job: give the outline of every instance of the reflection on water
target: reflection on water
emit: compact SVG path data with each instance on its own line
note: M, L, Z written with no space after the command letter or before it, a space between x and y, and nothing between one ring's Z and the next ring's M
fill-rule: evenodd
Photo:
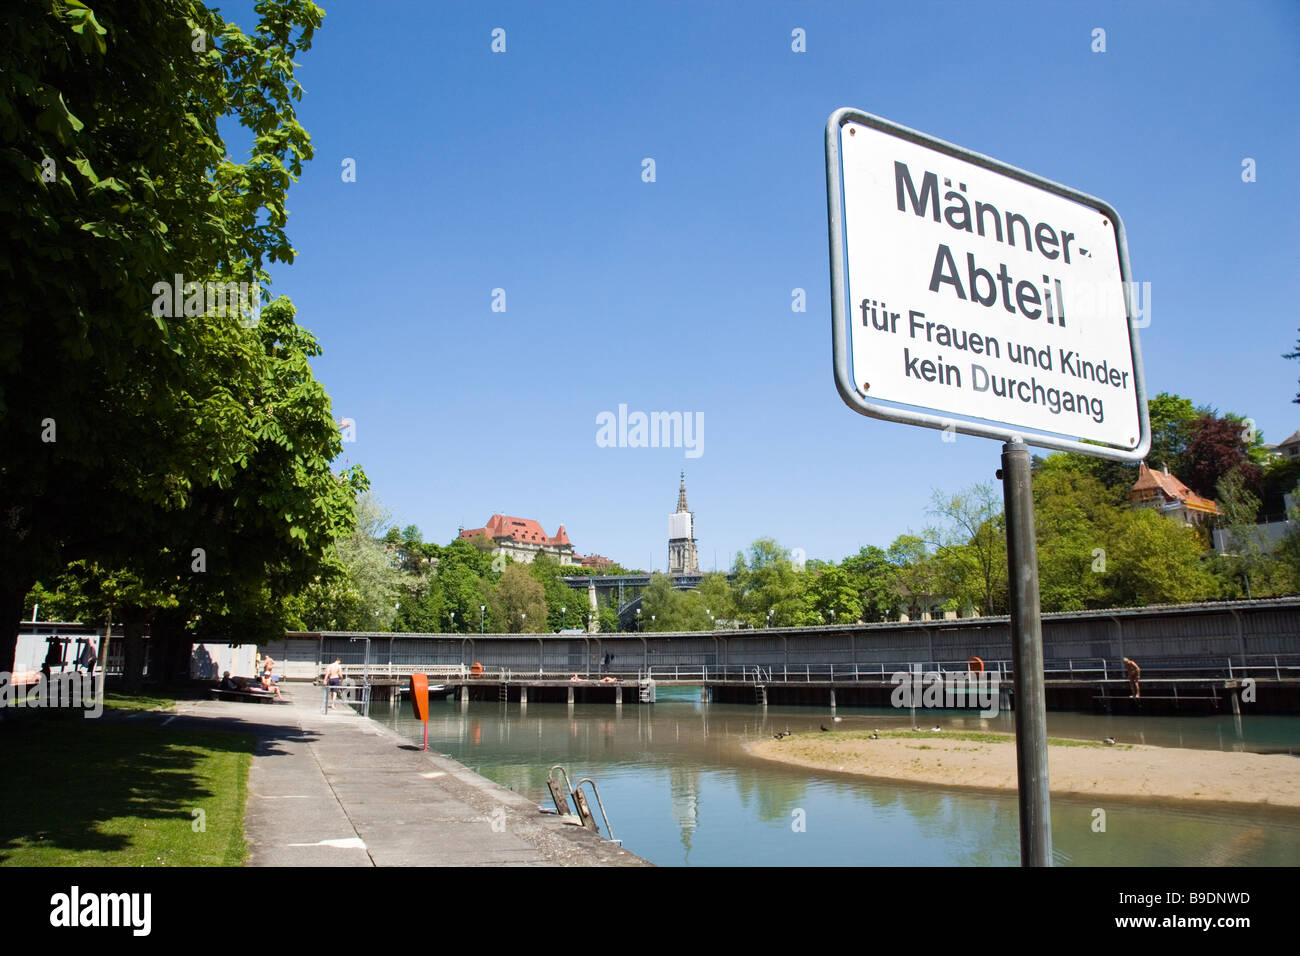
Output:
M830 713L811 709L699 704L697 693L661 688L655 705L469 703L431 701L430 747L451 755L480 774L550 806L544 780L551 765L563 764L574 781L585 775L596 780L616 834L627 848L660 865L1016 865L1019 861L1017 804L1014 796L867 781L761 761L743 751L743 742L769 737L778 730L811 731L831 722ZM1062 865L1300 865L1300 812L1208 807L1184 809L1103 798L1073 801L1057 798L1051 804L1055 860ZM1300 718L1150 718L1048 713L1051 735L1195 748L1300 753ZM895 729L936 723L935 712L840 708L838 729ZM984 720L973 714L937 719L944 729L1013 730L1012 714ZM408 711L374 705L371 716L418 742L422 731ZM1105 832L1094 832L1097 808L1105 810Z

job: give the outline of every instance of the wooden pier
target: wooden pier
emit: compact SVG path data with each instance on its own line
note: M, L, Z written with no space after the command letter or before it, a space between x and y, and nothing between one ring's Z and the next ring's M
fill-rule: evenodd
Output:
M429 667L432 696L459 700L524 705L531 703L598 703L620 705L656 702L659 687L696 687L703 702L785 706L898 708L902 683L912 681L916 709L1014 710L1014 681L1007 662L990 662L988 671L958 670L958 665L902 664L897 669L809 666L798 668L666 668L662 671L604 674L515 673L504 669L486 669L477 675L458 665ZM1069 662L1063 667L1049 667L1045 684L1049 710L1098 711L1117 714L1186 715L1262 713L1300 713L1300 664L1251 667L1246 673L1205 673L1188 664L1144 673L1138 697L1132 697L1128 680L1096 662ZM348 680L368 683L376 700L398 699L406 690L410 675L348 673Z

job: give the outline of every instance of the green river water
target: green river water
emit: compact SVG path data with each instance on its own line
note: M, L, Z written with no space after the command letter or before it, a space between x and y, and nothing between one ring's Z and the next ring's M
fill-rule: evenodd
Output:
M482 775L550 806L545 780L551 765L564 764L574 782L583 776L595 779L616 836L631 851L659 865L1018 865L1019 856L1016 796L873 781L791 767L749 756L742 744L784 730L809 731L830 720L825 708L700 704L695 688L661 688L656 704L528 704L431 702L430 747L451 756ZM1052 805L1053 850L1057 865L1300 866L1300 811L1154 804L1108 798L1054 799ZM1050 735L1200 749L1278 752L1278 760L1300 759L1300 717L1118 717L1051 711L1047 716ZM840 708L837 730L911 727L911 715L896 710ZM946 712L936 718L945 730L1014 730L1010 712L985 720L973 712ZM372 706L371 717L418 742L422 729L406 707ZM1105 832L1095 830L1096 809L1105 810ZM928 728L939 712L917 712Z

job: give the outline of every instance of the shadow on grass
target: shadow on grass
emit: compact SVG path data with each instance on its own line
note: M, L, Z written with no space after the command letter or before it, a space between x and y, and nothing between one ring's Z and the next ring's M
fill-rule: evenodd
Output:
M230 844L216 851L214 859L194 862L241 863L244 853L242 822L247 790L247 772L252 753L274 755L284 753L279 742L316 739L291 727L263 725L234 719L220 721L219 729L196 729L183 725L166 727L140 719L86 719L74 711L10 711L0 726L0 754L5 770L0 793L0 864L17 854L26 860L39 847L39 862L55 865L110 864L129 861L96 854L139 854L146 847L161 847L162 859L192 853L190 835L196 807L203 806L229 817Z

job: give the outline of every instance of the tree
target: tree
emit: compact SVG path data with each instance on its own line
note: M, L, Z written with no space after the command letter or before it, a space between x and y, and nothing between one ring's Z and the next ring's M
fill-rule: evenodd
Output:
M1220 418L1213 415L1205 415L1194 421L1192 438L1188 445L1185 470L1179 476L1192 490L1205 497L1214 498L1220 479L1235 471L1243 488L1252 494L1258 507L1262 485L1260 469L1249 457L1246 427L1241 420L1231 416Z
M522 564L510 563L506 567L489 595L488 602L494 626L493 631L509 633L543 633L546 629L547 608L542 584Z
M1295 492L1300 484L1300 459L1279 458L1269 462L1264 469L1262 482L1261 509L1263 516L1266 520L1271 520L1285 515L1287 509L1285 502L1286 496Z
M724 572L710 572L703 575L696 589L696 593L700 596L706 615L710 620L709 627L713 627L713 622L719 620L734 620L738 615L735 591Z
M805 593L809 610L818 619L827 623L854 623L862 617L863 611L859 583L851 572L842 566L819 562L810 562L806 573L811 577Z
M1273 553L1275 573L1279 591L1286 593L1300 593L1300 506L1291 508L1287 515L1291 529L1278 544Z
M914 535L906 534L897 537L886 552L893 570L896 593L905 606L910 617L916 619L929 608L939 593L939 575L934 556L930 554L923 539Z
M486 627L486 612L481 609L487 606L491 583L476 573L472 564L444 558L437 571L436 581L442 593L444 609L447 613L447 621L439 618L438 631L449 627L453 632L474 633Z
M326 566L326 556L337 538L349 534L356 520L355 499L369 484L359 466L335 475L330 466L343 448L328 395L312 373L309 360L322 352L314 336L296 324L293 306L283 297L265 307L257 327L225 326L251 343L244 377L225 374L221 360L198 396L228 395L238 411L223 420L251 438L238 470L223 484L195 489L186 508L167 514L154 539L174 549L182 561L180 580L173 588L180 602L176 614L158 616L152 623L152 644L167 656L167 674L187 670L188 643L200 634L205 639L266 641L281 635L287 624L288 597L313 583ZM155 570L164 580L177 574L174 558Z
M853 580L861 610L862 621L873 622L889 620L898 604L894 570L885 551L875 546L861 547L857 554L844 559L840 566Z
M1169 466L1171 473L1181 475L1186 465L1186 449L1192 435L1194 421L1210 410L1199 409L1189 400L1175 394L1161 393L1148 400L1148 411L1152 438L1147 460L1157 467ZM1051 460L1058 460L1057 467L1088 474L1108 487L1129 489L1136 480L1136 466L1091 455L1066 453L1051 456ZM1045 459L1034 457L1035 470L1042 465Z
M1236 579L1243 581L1245 597L1252 597L1252 577L1258 578L1264 570L1265 559L1263 546L1256 522L1261 500L1249 491L1243 471L1245 465L1240 465L1219 479L1216 487L1218 503L1222 514L1219 524L1226 538L1224 559L1232 567L1223 569L1231 580ZM1255 596L1259 596L1258 581Z
M1207 411L1196 408L1191 401L1175 394L1161 393L1148 401L1152 440L1147 459L1161 468L1167 463L1172 473L1181 475L1187 466L1186 457L1188 446L1194 432L1194 422ZM1132 475L1133 465L1124 465L1128 477L1125 481L1129 487L1136 479Z
M954 596L963 604L978 603L984 614L1002 613L1006 608L1007 564L1005 530L1001 501L991 485L982 482L949 497L937 491L933 492L930 513L944 519L945 527L927 529L926 537L948 578Z
M1125 511L1118 489L1107 487L1095 476L1070 468L1065 454L1056 454L1049 457L1035 473L1033 483L1036 540L1038 553L1041 607L1043 611L1070 611L1110 605L1107 552L1112 550L1115 531Z
M387 527L391 517L374 496L368 493L357 497L355 509L355 528L351 533L336 542L336 553L345 573L348 591L354 597L353 616L341 630L388 631L393 629L402 588L402 577L400 569L392 554L381 544L380 532Z
M231 489L258 436L230 427L233 404L216 393L201 394L215 366L250 353L224 350L234 333L197 320L189 287L171 290L185 298L186 315L159 310L158 284L228 281L266 284L265 262L292 261L283 197L312 150L292 108L302 91L293 76L293 57L309 47L323 13L307 0L267 0L257 6L262 22L251 37L197 2L128 0L96 13L75 2L28 3L5 9L0 27L9 39L0 51L0 162L8 172L0 203L6 241L0 248L0 443L0 499L6 503L0 545L0 663L12 660L17 612L31 583L79 558L125 566L160 555L153 532L206 488ZM251 132L250 159L242 164L231 161L217 124L232 115Z
M359 468L336 476L329 464L342 448L327 395L311 374L309 359L320 351L313 337L295 324L292 306L283 298L269 305L259 326L248 329L209 314L195 319L196 324L209 324L225 346L196 355L189 398L228 430L230 444L243 450L239 468L221 483L192 488L183 506L164 507L140 515L141 525L100 545L98 559L72 563L92 568L105 580L134 582L132 590L161 595L156 607L104 596L123 616L127 654L126 682L133 687L142 675L132 667L143 662L143 629L148 626L154 655L151 673L163 677L182 676L188 669L188 645L192 640L264 641L277 636L301 615L289 596L315 582L328 570L323 555L352 526L354 495L366 485ZM183 445L190 437L181 432L177 441Z
M585 593L579 593L569 588L561 578L568 570L551 556L544 553L538 553L526 567L532 575L543 587L547 610L547 631L556 632L562 629L582 626L587 608L587 598Z
M641 624L645 631L672 631L677 632L710 630L712 626L703 598L697 591L680 591L673 588L671 579L668 575L656 572L651 575L651 582L642 593L642 605Z
M745 554L737 553L733 568L738 616L753 627L774 626L793 626L816 623L816 617L807 608L803 595L807 575L795 569L787 552L772 538L759 538L751 545L747 562Z
M1204 563L1205 554L1198 534L1193 528L1148 509L1125 510L1112 538L1112 548L1107 551L1107 574L1111 575L1110 588L1119 606L1140 606L1198 601L1213 597L1217 590L1216 582Z
M600 633L617 633L620 629L620 624L617 609L610 605L608 602L600 606L598 614L599 629Z

